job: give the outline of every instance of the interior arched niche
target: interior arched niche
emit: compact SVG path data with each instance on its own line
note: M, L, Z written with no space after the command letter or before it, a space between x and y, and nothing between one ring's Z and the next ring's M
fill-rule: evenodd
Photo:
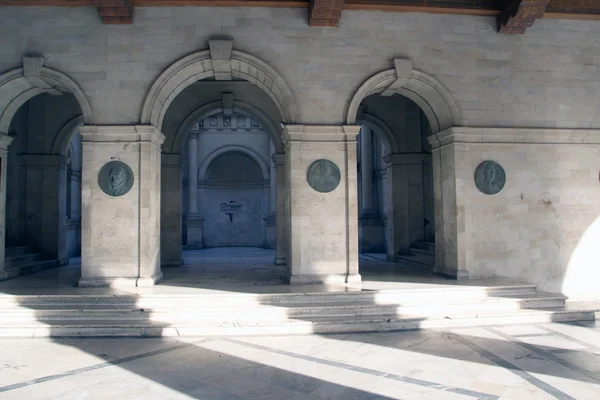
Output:
M190 225L184 212L183 203L186 199L182 183L184 177L182 173L185 169L189 149L186 145L189 133L194 125L201 119L212 113L230 114L245 113L255 118L268 133L271 139L272 148L270 153L284 153L284 147L281 137L280 121L286 120L270 96L259 87L247 81L226 81L204 80L193 83L183 90L173 99L164 115L160 129L166 138L163 147L162 165L161 172L162 177L161 220L161 252L164 266L181 265L183 261L181 246L186 242L183 230L184 222L187 229ZM265 159L271 167L270 154ZM194 223L204 224L204 220Z

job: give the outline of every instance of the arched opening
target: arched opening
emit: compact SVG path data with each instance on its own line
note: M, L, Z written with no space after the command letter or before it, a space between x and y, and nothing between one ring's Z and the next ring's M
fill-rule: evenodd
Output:
M81 140L77 134L78 126L82 123L81 108L77 100L72 94L53 95L43 92L23 103L12 118L8 133L13 139L7 153L6 174L6 208L5 259L4 268L7 278L67 264L71 258L79 258L81 245L80 235L81 155ZM57 146L62 139L67 145Z
M394 60L395 68L381 72L368 79L357 91L348 108L347 123L361 125L358 141L359 219L359 247L364 261L374 257L398 263L408 269L413 267L430 271L438 271L443 268L443 246L435 246L436 230L442 228L444 219L443 196L439 172L435 172L439 162L432 155L431 147L427 139L430 135L454 126L459 117L458 108L443 85L428 75L413 69L411 60Z
M23 57L23 66L0 75L0 163L2 196L0 202L1 227L4 231L0 245L0 280L68 263L69 257L67 242L67 204L66 200L68 185L68 149L79 125L92 123L92 110L87 98L79 86L65 74L43 66L45 60L40 56ZM73 154L70 170L75 171L75 164L80 154Z
M283 185L285 181L283 159L284 147L281 137L280 122L294 121L298 116L293 96L282 78L263 62L249 55L231 49L227 59L230 69L223 75L211 60L215 47L230 41L211 41L211 51L199 52L180 60L167 69L150 90L143 109L142 122L156 125L166 137L163 146L161 177L161 262L162 266L196 265L220 262L214 257L216 248L240 248L238 260L249 260L248 254L258 255L255 262L263 264L285 264L285 213ZM222 262L231 261L231 252L223 251Z
M431 149L426 139L430 133L430 125L423 111L410 99L398 94L386 98L377 94L366 97L361 104L361 113L356 121L362 126L358 139L359 236L360 252L364 254L385 254L388 260L428 269L433 269L435 255L433 251L435 239L434 216L433 175Z

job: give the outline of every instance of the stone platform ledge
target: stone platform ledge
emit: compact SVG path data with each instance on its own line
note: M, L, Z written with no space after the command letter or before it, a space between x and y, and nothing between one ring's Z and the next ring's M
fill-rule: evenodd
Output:
M458 280L465 280L472 279L468 270L455 270L443 269L436 273L438 273L441 275Z
M286 265L287 263L287 259L285 257L281 257L277 258L276 256L274 263L276 265Z
M330 274L328 275L292 275L289 279L291 285L302 284L330 284L361 283L361 274Z
M102 287L121 288L144 287L152 287L159 281L162 279L163 275L162 271L150 277L103 277L81 278L79 280L78 287Z

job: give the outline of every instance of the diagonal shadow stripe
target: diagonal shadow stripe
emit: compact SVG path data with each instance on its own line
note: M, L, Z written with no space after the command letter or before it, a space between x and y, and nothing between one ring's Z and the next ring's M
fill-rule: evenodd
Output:
M523 379L559 400L578 400L541 380L522 369L474 343L459 335L454 333L449 333L450 336L472 350L487 358L494 363L504 368Z
M554 362L583 375L586 376L595 382L600 384L600 377L596 374L589 371L579 366L561 358L555 354L547 351L535 345L524 342L519 339L503 333L496 329L487 327L486 330L530 351L534 352Z
M319 364L335 367L369 375L430 388L463 395L473 397L480 400L498 400L500 396L441 384L424 380L389 373L348 364L290 352L256 344L250 343L235 339L229 338L221 338L221 340L240 345L281 355Z
M183 349L212 340L210 339L203 339L198 341L183 344L166 348L143 353L136 355L93 365L68 371L63 373L50 375L1 387L0 388L0 393L18 389L25 387L32 386L37 384L72 376L87 372L101 369L129 362L150 357Z

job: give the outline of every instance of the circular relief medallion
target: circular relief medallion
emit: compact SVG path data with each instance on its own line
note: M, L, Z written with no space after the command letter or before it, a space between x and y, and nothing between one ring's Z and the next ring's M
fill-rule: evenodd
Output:
M315 190L322 193L329 193L336 189L340 182L341 176L340 170L335 163L325 159L321 159L312 163L308 170L307 180L310 186Z
M502 166L493 161L484 161L476 168L475 175L475 182L477 187L482 193L490 195L496 194L502 190L506 181L506 175Z
M101 168L98 175L98 183L103 192L109 196L116 197L122 196L130 191L134 182L134 177L131 168L126 164L120 161L110 161Z

